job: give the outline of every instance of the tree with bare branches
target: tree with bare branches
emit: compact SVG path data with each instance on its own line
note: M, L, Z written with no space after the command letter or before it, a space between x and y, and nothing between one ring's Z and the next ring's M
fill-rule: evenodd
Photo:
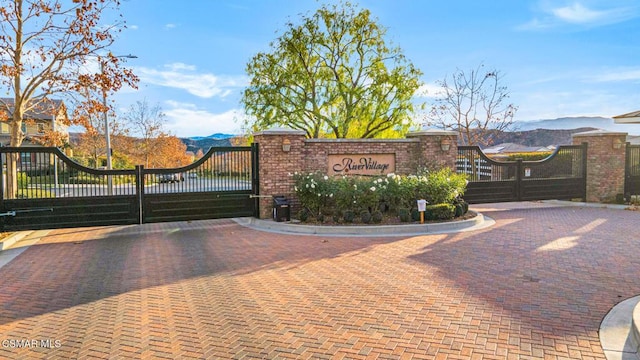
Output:
M154 165L151 161L154 153L159 153L162 143L160 139L170 136L164 131L164 126L166 122L166 116L158 104L151 106L145 98L143 101L139 101L131 105L127 113L123 115L123 120L129 128L131 135L137 137L139 142L135 152L137 157L143 161L144 166L148 168Z
M493 132L509 130L513 125L513 119L518 107L508 102L509 94L507 87L502 84L503 77L497 69L486 70L482 64L468 72L459 69L450 76L437 83L441 88L431 109L427 116L427 124L445 129L457 131L461 142L466 145L488 145L492 143Z
M119 0L5 0L0 7L0 82L13 96L12 104L0 104L0 108L10 115L10 146L21 146L24 136L21 130L25 112L34 110L53 97L63 97L88 88L100 89L103 94L117 91L125 84L136 87L137 77L128 69L122 68L120 59L107 51L115 39L115 34L122 30L124 23L105 24L100 21L107 12L118 10ZM8 172L14 180L7 183L7 196L14 196L17 186L15 172L16 158L8 161ZM87 113L105 112L104 106L96 98L82 103ZM102 66L94 73L84 70L87 64L97 61ZM73 120L81 126L86 118L81 116L72 116Z

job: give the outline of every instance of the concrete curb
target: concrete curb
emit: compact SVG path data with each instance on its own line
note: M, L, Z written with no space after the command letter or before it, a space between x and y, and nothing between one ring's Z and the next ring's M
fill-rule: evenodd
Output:
M16 233L5 239L0 245L2 246L2 250L0 250L0 268L1 268L10 262L30 247L40 241L40 239L48 234L50 230L37 230L33 231L23 231Z
M600 341L605 355L608 360L638 360L639 344L640 334L638 331L640 323L640 295L623 301L614 306L605 317L602 322L599 331Z
M6 238L1 241L0 242L0 251L6 250L8 249L16 243L32 233L34 232L32 231L22 231L15 233Z
M632 316L632 334L634 338L636 347L636 355L639 359L640 357L640 300L639 300L634 309Z
M453 233L458 232L479 230L489 227L495 224L494 220L477 212L477 216L471 219L453 222L441 223L418 224L396 225L376 225L362 226L358 225L348 226L330 226L302 225L297 223L283 222L276 222L272 220L267 220L251 218L237 218L232 220L243 226L262 231L287 234L296 234L330 236L347 236L378 237L401 236L414 236L430 234Z

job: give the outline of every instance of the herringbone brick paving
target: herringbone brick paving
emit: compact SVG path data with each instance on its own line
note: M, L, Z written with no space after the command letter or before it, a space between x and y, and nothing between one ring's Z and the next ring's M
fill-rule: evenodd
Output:
M132 358L143 359L505 359L604 359L597 332L601 320L615 303L640 293L640 244L637 233L639 212L586 208L567 208L530 203L485 206L481 211L497 220L495 227L468 233L389 238L349 238L282 235L246 229L230 220L157 224L132 227L57 230L0 269L0 359ZM60 346L17 348L7 341L19 339L58 340Z

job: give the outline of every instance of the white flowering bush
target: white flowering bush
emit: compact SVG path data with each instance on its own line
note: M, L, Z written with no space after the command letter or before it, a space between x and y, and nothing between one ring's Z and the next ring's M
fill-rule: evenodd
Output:
M333 206L335 193L334 189L335 185L334 180L325 175L318 172L312 173L296 173L293 174L295 182L294 190L298 199L304 208L316 217L324 213Z
M295 193L302 206L317 219L326 218L325 215L332 215L335 220L346 213L353 214L361 214L364 210L374 214L380 209L382 203L392 214L397 214L400 209L407 209L416 208L416 199L425 199L431 204L452 204L454 200L463 194L466 187L466 179L464 175L455 173L448 168L428 173L422 172L417 175L402 175L390 174L378 177L338 176L331 177L318 172L310 173L297 173L293 174L295 182Z

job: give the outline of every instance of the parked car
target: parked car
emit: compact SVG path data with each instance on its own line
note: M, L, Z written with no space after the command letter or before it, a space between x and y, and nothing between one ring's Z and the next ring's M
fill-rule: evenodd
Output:
M184 181L184 177L180 174L161 174L159 177L159 182L162 183L170 183Z

